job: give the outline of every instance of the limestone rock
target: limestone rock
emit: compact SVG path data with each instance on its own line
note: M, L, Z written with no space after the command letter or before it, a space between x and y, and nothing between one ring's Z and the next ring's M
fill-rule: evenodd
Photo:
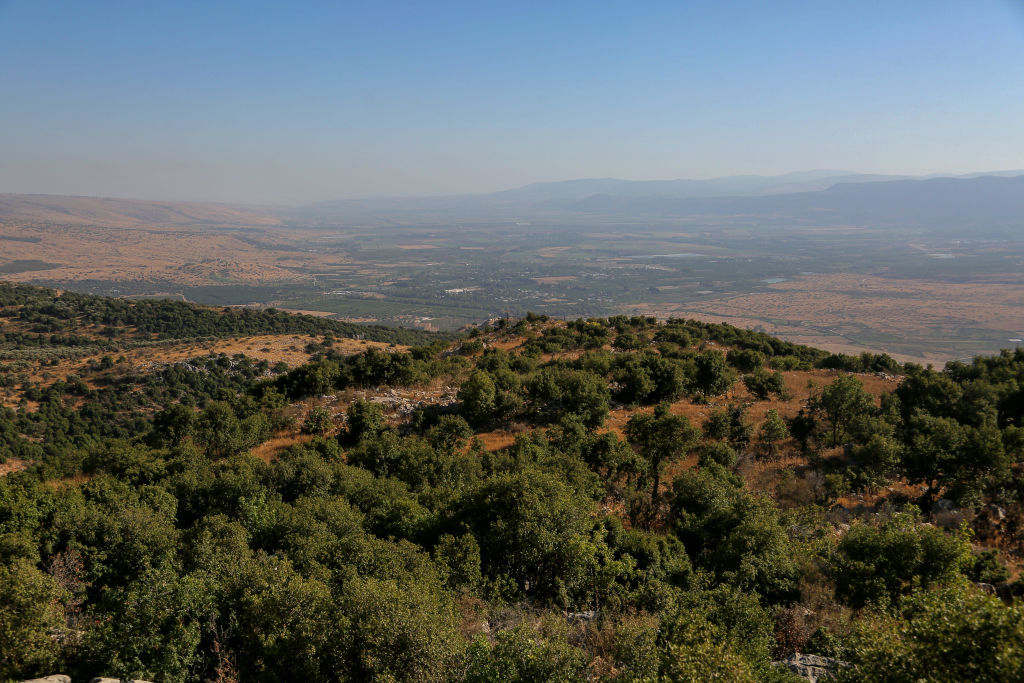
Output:
M833 678L832 674L838 669L848 667L847 663L832 658L796 653L779 662L775 662L775 666L784 666L796 675L812 683L831 680Z
M595 610L588 610L590 611L573 612L567 614L567 618L571 621L582 621L586 622L593 621L598 617L599 613Z

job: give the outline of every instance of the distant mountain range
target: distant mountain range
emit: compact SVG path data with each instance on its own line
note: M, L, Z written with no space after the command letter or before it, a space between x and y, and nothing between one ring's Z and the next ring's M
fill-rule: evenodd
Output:
M469 221L667 221L682 220L751 227L837 225L879 228L909 228L947 234L1024 237L1024 170L971 174L955 177L914 177L859 174L828 169L775 176L735 176L704 180L633 181L614 179L585 179L540 183L489 194L437 197L408 197L332 201L297 207L244 207L216 204L161 202L39 195L0 195L0 220L31 221L36 223L106 225L113 227L240 227L244 226L372 224L376 222L406 222L452 224Z
M732 223L753 226L843 225L883 228L911 228L944 233L970 230L975 235L1024 236L1024 170L971 174L955 177L915 177L872 175L824 170L773 176L737 176L706 180L631 181L614 179L585 179L535 184L490 194L458 196L334 201L285 210L282 215L288 221L326 224L350 221L387 220L436 222L476 220L589 220L604 219L632 221L705 218L719 225Z
M660 195L621 197L605 194L591 196L564 207L571 212L589 214L609 214L634 217L675 216L733 217L754 222L769 223L778 221L852 225L929 227L940 230L978 228L988 231L1019 230L1024 227L1024 175L1010 177L986 176L968 178L936 178L925 180L895 180L880 182L839 182L824 190L763 196L705 197L685 198Z
M656 196L679 198L776 195L824 190L838 184L871 183L901 180L925 180L949 176L938 175L919 176L864 174L835 170L815 170L772 176L746 175L700 180L685 179L640 181L613 179L583 179L553 182L536 183L514 189L483 195L494 201L543 202L560 202L583 199L596 195L606 195L624 199ZM953 177L963 179L990 176L1002 177L1024 175L1024 170L975 173Z
M905 177L861 174L842 171L820 170L773 176L745 175L702 180L685 179L638 181L614 179L582 179L554 182L535 183L522 187L490 194L490 198L497 201L560 202L574 199L581 200L594 195L605 195L623 198L658 196L681 198L724 196L752 196L820 190L839 182L866 182L901 179Z

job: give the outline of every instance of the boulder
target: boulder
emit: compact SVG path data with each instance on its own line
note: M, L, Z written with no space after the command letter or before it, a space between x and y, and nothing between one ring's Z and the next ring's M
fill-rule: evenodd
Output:
M568 620L573 621L581 621L588 622L597 619L599 612L595 610L591 610L589 611L584 611L568 613L567 616Z
M840 668L847 668L850 664L832 658L795 653L783 660L773 663L777 666L784 666L796 675L812 683L820 681L827 681L833 678L833 673Z
M55 674L39 678L23 681L20 683L71 683L71 679L69 676L61 674Z

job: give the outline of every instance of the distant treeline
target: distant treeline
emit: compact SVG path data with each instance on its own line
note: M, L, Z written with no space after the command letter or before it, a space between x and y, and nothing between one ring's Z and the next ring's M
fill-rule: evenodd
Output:
M53 334L84 326L97 326L99 334L114 339L131 332L141 336L168 339L203 337L229 337L268 334L303 334L330 335L406 345L424 344L436 339L437 335L414 330L354 324L336 320L292 313L274 309L209 308L183 302L160 300L140 300L132 301L71 292L59 293L52 289L0 282L0 310L0 315L17 319L31 324L31 331L38 334ZM23 339L22 343L32 346L44 345Z

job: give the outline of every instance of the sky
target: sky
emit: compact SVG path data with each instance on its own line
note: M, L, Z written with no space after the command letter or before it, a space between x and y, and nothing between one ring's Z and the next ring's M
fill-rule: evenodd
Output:
M823 168L898 174L963 173L1024 167L1024 0L660 1L545 0L290 2L0 0L0 191L277 204L360 197L488 192L540 181L596 177L656 179L780 173Z

